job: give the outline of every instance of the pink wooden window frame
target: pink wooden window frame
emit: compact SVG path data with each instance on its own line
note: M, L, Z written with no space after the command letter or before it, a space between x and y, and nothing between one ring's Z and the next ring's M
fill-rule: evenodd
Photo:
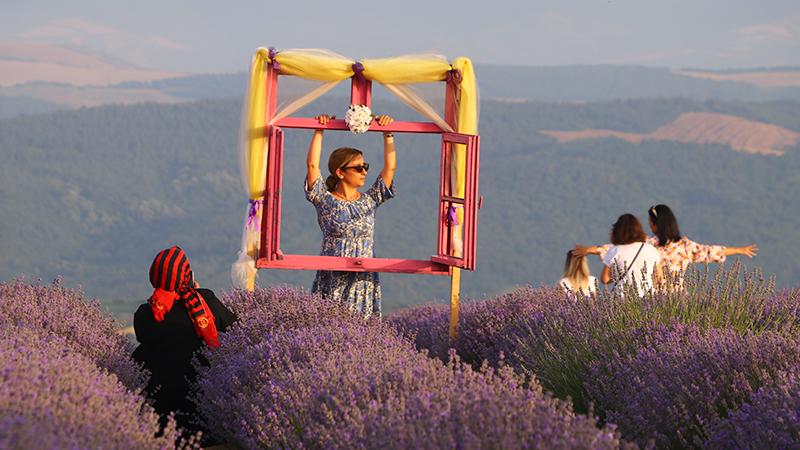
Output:
M426 122L394 122L385 126L372 125L368 131L386 132L442 134L437 252L427 260L384 258L356 258L312 255L285 254L280 250L281 193L283 181L283 128L310 129L349 130L343 119L335 119L322 126L313 118L286 117L265 128L269 142L264 210L262 219L260 256L257 261L257 268L297 270L324 270L370 272L388 272L439 275L450 275L452 266L474 271L476 261L477 213L479 206L478 186L479 166L479 136L447 132L434 123ZM453 143L466 145L466 161L464 198L453 197L451 190L450 147ZM449 218L449 207L457 204L463 208L463 252L461 257L454 257L451 237L454 225ZM352 78L351 104L371 105L371 82L358 74ZM278 73L270 66L267 78L271 94L267 101L267 122L275 114ZM454 102L454 88L448 83L446 101L446 120L452 124L455 115Z

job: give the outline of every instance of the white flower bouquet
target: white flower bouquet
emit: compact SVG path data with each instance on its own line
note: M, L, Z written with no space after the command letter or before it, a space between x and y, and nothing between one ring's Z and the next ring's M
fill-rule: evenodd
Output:
M374 116L373 115L369 107L365 105L358 105L352 104L348 109L345 115L345 122L348 126L351 132L358 134L365 133L369 128Z

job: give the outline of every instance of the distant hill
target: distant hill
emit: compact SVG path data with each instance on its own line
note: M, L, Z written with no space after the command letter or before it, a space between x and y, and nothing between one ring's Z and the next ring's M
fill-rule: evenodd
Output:
M609 65L539 67L482 65L478 63L475 67L482 98L491 100L577 102L604 101L619 99L682 97L696 99L717 99L754 101L800 99L800 87L762 87L746 80L734 81L715 81L687 75L664 68ZM159 89L170 95L190 97L195 99L240 97L244 91L246 83L246 73L233 74L197 75L187 77L146 82L134 82L124 83L119 87L135 87Z
M490 98L523 99L541 101L568 101L583 102L643 98L669 98L678 97L699 100L709 99L754 101L800 99L800 87L763 87L747 82L723 81L705 79L674 72L666 68L608 65L537 67L477 66L476 72L483 96Z
M154 70L133 66L109 56L92 52L85 49L45 44L21 43L0 43L0 119L21 115L111 104L127 104L151 102L172 103L187 101L187 97L173 96L165 91L143 87L126 87L119 84L127 82L147 82L160 79L183 77L183 73Z
M746 263L761 266L783 286L796 285L800 279L799 196L800 151L796 145L778 157L732 151L728 145L646 140L636 144L616 139L595 139L560 143L540 130L608 129L640 134L652 133L687 113L706 112L733 116L800 132L800 102L757 102L695 101L676 99L615 101L584 104L492 101L484 99L481 112L481 193L485 199L479 222L478 271L463 275L464 296L473 297L497 293L525 283L551 283L559 278L565 251L576 243L603 243L609 227L619 214L630 211L643 219L650 204L665 203L675 208L683 233L700 242L760 245L760 255ZM47 279L63 274L68 285L82 284L89 295L100 296L125 311L148 294L146 271L156 250L180 242L186 249L202 284L219 290L229 286L229 267L238 249L246 202L240 186L237 150L240 102L232 99L164 105L107 106L0 120L0 280L22 273ZM433 137L398 135L398 196L379 211L375 245L379 256L425 258L434 252L438 142ZM301 183L309 132L288 130L282 235L284 252L317 253L320 234L313 209L303 198ZM446 278L386 274L383 278L385 309L448 296ZM325 137L325 151L342 144L363 147L369 162L379 163L380 138L332 132ZM310 287L312 272L267 271L260 275L261 284L289 282ZM374 109L403 119L417 116L401 104L377 101ZM325 98L306 113L341 110L347 99ZM594 273L600 272L598 261L592 260Z
M232 74L208 74L190 75L185 77L164 79L147 82L137 82L133 81L119 84L116 88L125 89L154 89L171 96L190 100L209 99L224 99L241 98L244 94L248 77L246 71Z
M745 152L779 156L784 154L785 149L796 147L800 138L800 134L782 127L724 114L703 112L691 112L682 114L673 121L660 127L652 133L642 134L600 129L588 129L573 131L542 130L541 133L556 138L559 144L579 140L613 137L637 144L645 140L660 140L699 144L717 144L726 145L733 149Z
M174 78L184 74L140 68L115 60L107 55L99 55L86 50L46 44L26 43L0 43L0 86L5 87L34 82L49 82L74 86L106 86L128 81L148 81L165 78Z
M482 99L510 102L592 102L622 99L663 98L688 98L698 100L724 100L761 101L800 100L800 86L793 83L800 72L792 70L777 71L766 69L732 73L703 72L698 70L672 71L666 68L607 65L539 67L477 65L476 70ZM35 81L0 88L0 102L9 97L19 97L13 105L19 105L19 115L33 108L24 106L24 99L57 104L63 109L106 104L126 104L150 102L167 103L206 99L241 98L244 92L247 78L245 71L233 74L203 74L165 77L161 74L134 74L116 84L100 83L93 85L70 83L68 79L51 79L51 83ZM5 107L5 117L14 117L13 107ZM335 94L348 95L344 83Z
M150 102L168 104L190 101L190 98L174 96L161 89L143 87L95 86L77 86L36 82L38 83L29 83L5 89L3 99L13 99L19 102L25 98L57 106L60 109L69 109L98 106L112 104L137 104Z
M678 75L683 75L717 81L729 81L750 83L758 86L771 87L796 87L800 86L800 68L777 68L775 69L749 70L727 71L687 70L674 71Z

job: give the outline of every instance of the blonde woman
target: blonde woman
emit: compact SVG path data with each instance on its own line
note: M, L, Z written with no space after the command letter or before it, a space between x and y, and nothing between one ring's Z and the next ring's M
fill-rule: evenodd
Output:
M595 277L591 275L586 257L577 255L571 250L567 252L562 278L558 283L566 293L575 294L581 293L585 296L590 296L596 293L597 282Z

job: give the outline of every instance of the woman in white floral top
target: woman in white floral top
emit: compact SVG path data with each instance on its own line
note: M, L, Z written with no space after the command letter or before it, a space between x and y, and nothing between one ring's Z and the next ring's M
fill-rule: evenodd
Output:
M739 247L700 244L681 235L675 215L667 205L660 204L652 207L648 210L650 228L654 235L649 237L647 242L660 250L662 269L681 283L683 274L691 263L697 263L724 262L727 256L735 255L754 256L757 252L757 246L753 244ZM575 246L575 253L579 255L596 254L603 258L612 245L606 244L604 245L587 247L579 245Z

